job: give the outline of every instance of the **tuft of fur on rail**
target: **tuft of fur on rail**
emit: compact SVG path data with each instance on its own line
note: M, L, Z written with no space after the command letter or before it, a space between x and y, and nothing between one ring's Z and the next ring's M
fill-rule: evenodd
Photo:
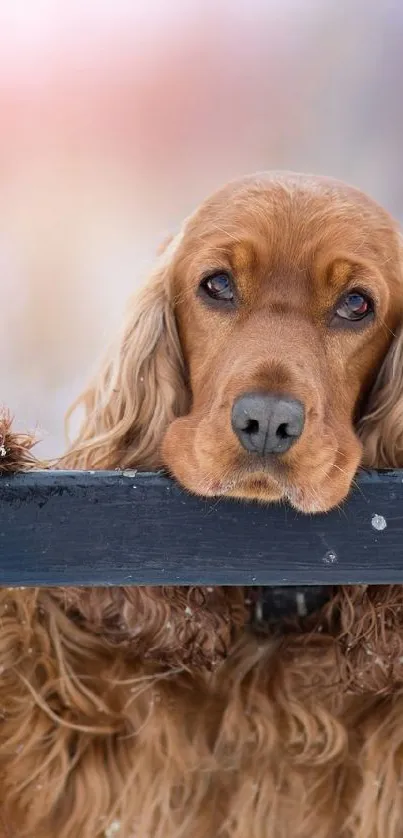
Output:
M9 411L4 408L0 408L0 474L13 473L17 471L27 471L36 468L46 468L45 464L40 462L34 455L33 450L36 441L33 434L23 433L19 433L12 429L12 417Z

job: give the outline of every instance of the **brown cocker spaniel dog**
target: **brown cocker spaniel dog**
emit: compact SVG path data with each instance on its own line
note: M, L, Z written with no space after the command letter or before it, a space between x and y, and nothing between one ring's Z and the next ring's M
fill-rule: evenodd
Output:
M306 838L403 838L403 594L400 586L338 588L320 611L265 637L249 629L247 592L236 588L2 589L0 598L0 838ZM204 202L165 248L144 292L131 303L123 330L96 380L78 402L86 411L81 433L60 465L71 468L164 467L188 490L199 495L288 502L299 511L311 513L326 511L345 500L358 466L403 466L403 247L397 226L385 211L360 192L331 179L276 173L246 178L228 186ZM0 470L35 466L30 439L13 435L5 417L0 432Z

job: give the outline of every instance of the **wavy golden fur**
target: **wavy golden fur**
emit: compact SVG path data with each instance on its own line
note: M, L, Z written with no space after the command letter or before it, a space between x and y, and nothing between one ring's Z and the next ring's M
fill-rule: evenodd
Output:
M248 629L244 590L232 588L3 589L0 594L0 838L298 838L403 838L403 592L400 586L336 588L322 611L265 638ZM287 498L295 507L312 512L332 507L346 496L360 461L373 466L403 466L402 262L399 230L387 214L359 192L330 180L277 174L244 180L219 192L189 219L161 256L153 277L129 310L123 332L97 378L79 402L86 412L83 427L61 464L72 468L166 467L192 492L270 500ZM249 463L227 419L231 404L247 386L295 395L306 404L304 433L282 458L282 470L269 458ZM332 330L326 313L355 286L369 292L375 308L364 327ZM200 277L213 270L228 271L238 281L239 307L230 311L212 307L200 294ZM13 434L6 416L0 427L0 471L37 467L29 438Z

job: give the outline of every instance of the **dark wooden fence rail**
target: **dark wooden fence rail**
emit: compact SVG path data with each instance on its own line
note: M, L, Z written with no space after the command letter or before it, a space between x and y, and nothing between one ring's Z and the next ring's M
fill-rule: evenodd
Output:
M192 585L267 585L274 586L403 582L403 472L372 472L359 475L357 486L344 506L326 515L304 516L284 506L271 506L192 497L163 475L128 472L38 472L0 478L0 585L12 586L81 585Z

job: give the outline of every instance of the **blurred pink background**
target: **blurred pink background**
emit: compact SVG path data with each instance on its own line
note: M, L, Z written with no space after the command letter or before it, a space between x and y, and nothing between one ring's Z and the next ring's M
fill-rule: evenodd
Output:
M403 166L402 54L403 8L399 0L243 0L147 0L145 4L131 0L1 0L0 21L0 400L14 411L20 428L39 428L43 440L38 451L50 457L63 451L63 413L92 371L105 344L116 331L127 296L144 280L159 243L208 192L236 175L268 168L286 168L335 175L363 187L403 220Z

